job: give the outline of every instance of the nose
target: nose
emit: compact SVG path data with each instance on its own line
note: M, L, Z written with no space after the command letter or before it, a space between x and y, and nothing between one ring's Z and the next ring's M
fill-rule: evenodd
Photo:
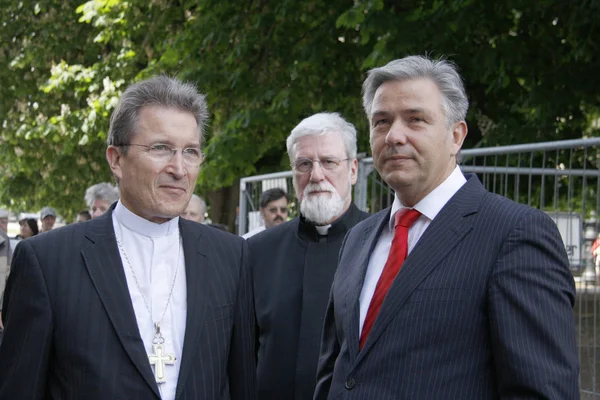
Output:
M407 136L405 130L405 128L403 124L397 121L395 121L391 126L385 138L385 142L388 146L393 147L399 145L405 145L407 141Z
M92 218L95 218L103 214L101 210L100 209L96 209L92 214Z
M176 179L180 179L186 175L187 171L183 156L183 149L178 149L168 162L167 168L167 172L174 176Z
M319 182L324 180L325 176L324 171L320 163L313 160L313 164L310 175L310 181L313 182Z

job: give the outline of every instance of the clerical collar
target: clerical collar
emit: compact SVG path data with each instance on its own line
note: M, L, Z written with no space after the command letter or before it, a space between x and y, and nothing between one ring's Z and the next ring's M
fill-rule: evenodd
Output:
M117 220L128 229L143 236L154 238L169 236L179 232L178 227L179 217L176 217L162 224L158 224L147 220L135 214L122 204L120 200L119 200L113 212Z
M336 219L332 224L327 227L327 237L333 237L342 234L344 235L356 222L350 217L360 212L356 206L352 202L350 206L338 219ZM320 233L319 228L302 216L300 216L298 229L300 238L301 236L309 240L318 241Z
M318 234L323 236L327 235L328 231L331 226L331 224L324 226L315 226L316 231L317 229Z

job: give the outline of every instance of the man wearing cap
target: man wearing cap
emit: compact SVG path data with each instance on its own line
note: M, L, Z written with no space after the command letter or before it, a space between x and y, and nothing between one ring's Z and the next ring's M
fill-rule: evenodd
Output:
M46 232L52 230L54 226L56 219L56 214L55 210L51 207L48 206L41 209L40 213L40 217L42 221L42 228L41 232Z

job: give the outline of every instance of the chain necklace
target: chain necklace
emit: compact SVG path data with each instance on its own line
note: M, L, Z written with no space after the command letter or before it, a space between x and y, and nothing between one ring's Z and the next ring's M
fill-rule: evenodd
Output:
M166 383L165 364L174 364L176 360L175 355L171 353L165 353L163 345L165 342L160 330L160 325L165 315L173 295L176 280L180 262L180 257L182 242L181 237L179 235L177 263L169 295L162 314L158 321L154 321L151 309L147 300L141 288L138 278L128 257L117 235L115 234L116 241L120 251L123 255L133 276L136 285L155 328L154 336L152 340L154 353L148 355L149 361L152 365L155 365L155 378L157 383Z

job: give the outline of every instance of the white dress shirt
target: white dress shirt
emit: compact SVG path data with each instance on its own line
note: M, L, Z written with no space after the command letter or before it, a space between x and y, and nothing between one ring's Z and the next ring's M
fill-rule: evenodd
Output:
M458 165L444 182L433 190L413 207L422 214L408 230L408 255L410 253L428 226L444 206L466 182L466 180ZM359 338L362 330L365 318L378 281L384 268L390 250L394 232L395 213L406 207L402 204L396 194L391 210L389 222L383 229L370 258L360 296L360 309Z
M186 325L187 301L185 263L178 225L179 216L162 224L156 224L140 217L130 211L119 200L112 215L115 233L122 245L127 256L121 251L121 258L138 326L147 354L154 354L152 341L155 333L154 322L160 321L161 333L165 341L164 345L165 353L174 353L176 358L174 365L167 364L165 368L166 382L158 384L162 399L174 399L182 356L182 352ZM174 284L172 298L168 301L176 270L177 274ZM151 318L144 297L153 316ZM137 284L132 269L137 277ZM126 261L128 257L131 265Z
M242 238L247 239L265 230L267 228L263 225L260 226L242 235Z

